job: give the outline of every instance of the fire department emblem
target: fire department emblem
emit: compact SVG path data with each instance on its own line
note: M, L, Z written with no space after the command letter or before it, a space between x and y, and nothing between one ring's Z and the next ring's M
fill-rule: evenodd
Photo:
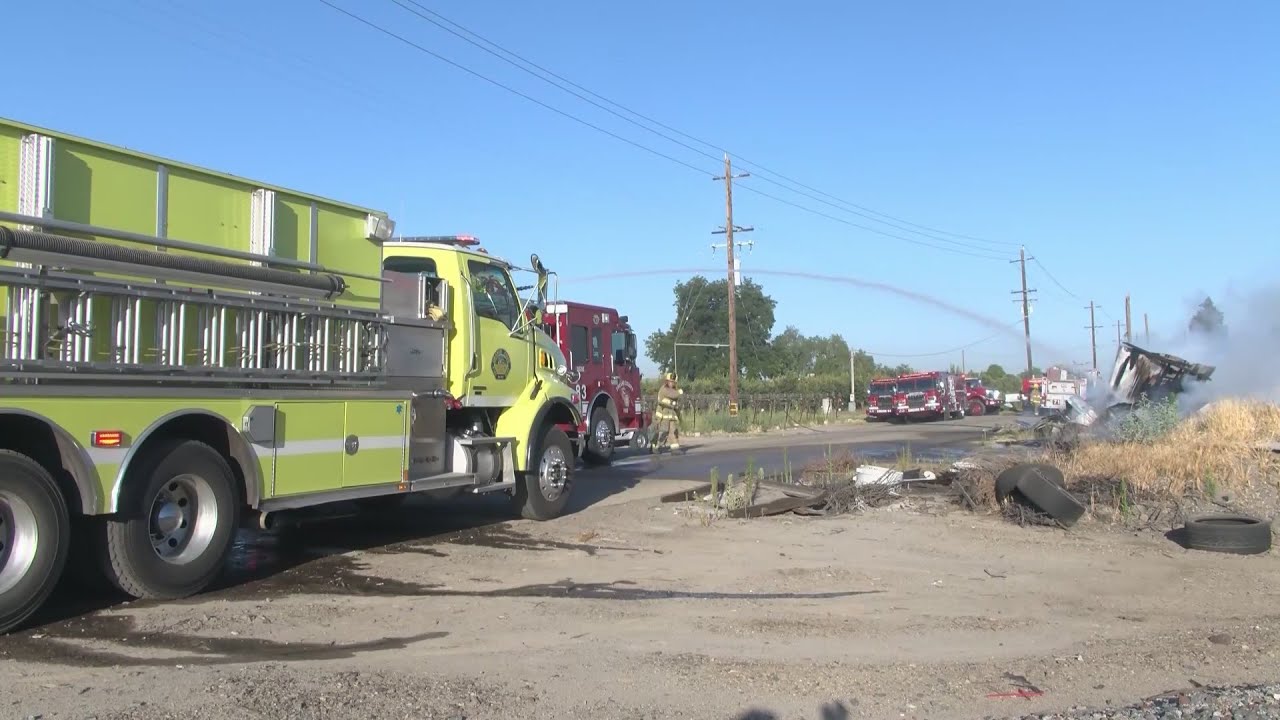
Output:
M491 361L491 370L496 380L505 380L511 369L511 361L509 356L505 349L500 348L495 353Z

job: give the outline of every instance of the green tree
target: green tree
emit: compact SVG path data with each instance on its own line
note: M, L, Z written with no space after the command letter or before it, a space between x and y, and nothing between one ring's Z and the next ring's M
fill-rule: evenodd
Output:
M667 331L655 331L646 340L646 355L666 372L675 369L677 356L679 373L689 382L702 377L728 377L728 348L677 347L676 343L709 343L728 344L727 280L710 281L702 276L696 276L673 287L676 316ZM774 365L770 341L775 320L774 312L776 301L764 293L762 286L746 278L736 289L735 306L740 377L765 378Z

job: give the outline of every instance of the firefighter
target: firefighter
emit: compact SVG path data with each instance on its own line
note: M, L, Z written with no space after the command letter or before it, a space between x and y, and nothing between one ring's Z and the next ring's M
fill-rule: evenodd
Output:
M673 451L680 450L679 439L679 401L684 392L678 385L676 376L672 373L667 373L658 392L657 407L654 414L654 420L649 448L650 453L659 451L659 444L665 442L669 435L672 440L668 447Z

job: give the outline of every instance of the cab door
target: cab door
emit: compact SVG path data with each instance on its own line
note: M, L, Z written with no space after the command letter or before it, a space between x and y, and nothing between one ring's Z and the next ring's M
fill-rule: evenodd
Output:
M503 267L480 259L467 260L468 284L476 326L474 356L477 365L474 369L467 401L470 406L491 407L510 407L531 379L531 346L523 333L513 336L513 332L520 326L521 314L519 298L509 275Z

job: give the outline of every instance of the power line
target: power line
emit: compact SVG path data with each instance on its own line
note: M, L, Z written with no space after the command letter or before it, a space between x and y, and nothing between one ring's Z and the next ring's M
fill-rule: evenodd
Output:
M982 254L936 245L923 241L898 235L850 221L776 196L743 184L742 189L786 205L847 225L887 237L930 248L988 260L1001 260L1006 259L993 254Z
M1083 299L1073 293L1060 282L1057 279L1037 258L1032 257L1031 260L1044 272L1047 277L1065 293L1074 299L1083 301Z
M373 29L469 74L569 119L623 142L709 177L714 174L689 163L630 139L553 106L450 59L375 23L357 15L327 0L317 0L321 3Z
M559 108L470 68L359 15L345 9L328 0L318 0L324 5L368 27L403 43L438 60L546 109L605 135L703 175L712 175L702 168L614 132ZM1002 258L992 255L996 251L976 247L959 242L926 235L917 231L907 230L941 242L956 245L967 250L959 250L935 245L927 242L905 237L849 221L784 199L744 185L744 188L761 196L843 224L894 239L925 247L947 251L976 258L993 260ZM629 109L543 68L500 46L491 42L415 2L413 5L460 28L511 55L567 83L639 117L643 118L679 134L710 147L716 146L663 124ZM861 210L915 227L980 242L993 243L982 239L949 232L914 223L849 202L786 177L759 164L743 159L743 162L759 167L769 173L785 179L790 182ZM826 202L781 184L768 178L760 178L788 190L822 202ZM436 23L407 7L398 0L392 0L400 7L440 26ZM632 121L636 125L667 139L677 143L670 137ZM683 143L678 144L704 155L708 155ZM899 228L883 221L871 217L873 221ZM845 212L855 212L850 210L836 207ZM585 100L580 94L572 93L578 97ZM527 72L526 68L516 65ZM552 82L543 77L543 81ZM596 102L591 104L601 107ZM999 243L1009 245L1014 243Z
M510 65L610 114L666 140L715 161L719 161L719 157L642 123L592 99L597 99L664 129L722 153L729 154L724 148L689 134L610 99L540 65L471 30L414 0L389 0L404 10ZM742 163L756 167L817 195L793 188L769 177L758 174L758 179L832 207L903 231L918 234L938 241L981 250L988 248L974 248L973 242L1001 246L1014 247L1017 243L985 240L920 225L858 205L804 184L736 155ZM888 218L908 226L969 240L971 243L960 243L879 219L873 216ZM818 195L825 196L846 206L838 205Z

